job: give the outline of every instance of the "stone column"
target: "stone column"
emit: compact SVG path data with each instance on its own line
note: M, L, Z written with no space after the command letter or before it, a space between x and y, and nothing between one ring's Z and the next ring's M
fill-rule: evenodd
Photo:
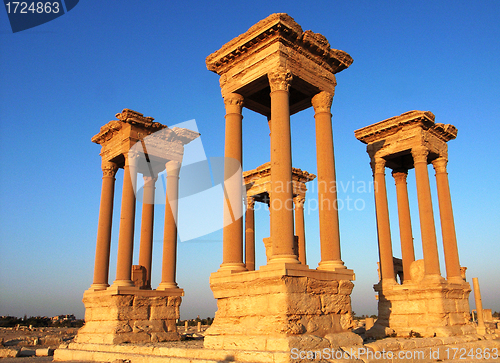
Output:
M413 240L411 221L407 187L407 175L408 171L406 169L402 170L395 170L391 173L395 181L397 197L398 211L399 224L402 256L403 272L404 281L408 281L411 279L410 270L410 265L415 259Z
M427 165L427 158L429 151L424 145L412 148L411 152L413 157L416 179L417 192L421 232L423 251L425 275L426 278L441 278L440 273L439 260L436 237L434 218Z
M486 330L484 322L484 317L483 313L482 302L478 278L473 278L473 285L475 302L477 315L477 323L478 321L477 332L479 334L486 334Z
M377 157L376 156L372 162L372 167L374 175L374 188L377 226L379 247L380 267L380 274L382 283L395 283L395 279L391 238L389 214L386 189L385 174L385 159Z
M242 165L242 118L243 97L235 93L230 93L224 97L224 102L226 110L225 123L225 143L224 190L225 194L224 217L223 240L223 262L220 267L220 270L230 270L241 271L245 270L245 266L243 262L243 219L241 214L243 207L242 200L243 200L241 180L237 177L230 178L238 172Z
M436 180L439 204L442 234L447 277L449 281L463 282L461 275L458 250L456 236L453 213L447 172L446 167L448 161L446 157L439 157L432 162L436 173Z
M281 66L268 74L271 91L270 95L271 99L271 201L270 206L271 220L272 258L270 262L299 263L297 257L294 253L293 191L292 178L292 166L291 143L289 97L289 89L292 79L292 75L290 71Z
M166 195L165 218L163 245L162 268L162 279L160 284L157 289L162 290L178 288L176 281L176 267L177 245L177 223L178 201L178 187L179 175L181 163L176 161L170 161L166 163Z
M135 286L131 279L134 235L135 217L136 199L135 194L137 178L137 163L139 155L136 153L127 153L124 155L125 159L123 184L120 223L118 246L117 267L116 279L113 284L116 286Z
M144 176L143 201L141 227L141 235L139 257L139 265L143 266L146 270L146 284L142 289L151 289L151 274L152 260L153 238L154 214L155 184L157 178L155 177Z
M312 105L315 111L316 131L316 147L318 183L320 241L321 245L321 261L317 269L329 270L333 270L337 268L345 268L343 261L341 260L340 237L337 198L336 180L334 154L331 107L333 98L333 94L322 91L312 98Z
M254 209L255 201L253 197L247 197L247 207L245 217L245 266L247 270L251 271L255 271L255 230L254 213Z
M117 164L110 162L102 162L102 173L103 171L100 205L96 249L94 272L94 278L93 283L90 288L92 290L101 290L105 289L109 286L108 282L110 253L113 206L114 194L115 176L118 169Z
M298 238L298 258L301 264L306 265L306 253L305 234L304 211L304 207L305 197L301 195L298 195L293 198L295 209L295 234Z

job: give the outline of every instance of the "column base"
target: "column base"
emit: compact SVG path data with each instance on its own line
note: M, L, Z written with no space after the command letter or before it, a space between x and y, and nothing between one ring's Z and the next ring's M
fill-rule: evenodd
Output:
M161 282L156 290L158 291L175 289L179 289L178 284L174 282Z
M437 283L443 283L447 281L440 275L438 274L430 274L428 275L424 275L422 282Z
M325 270L334 271L338 269L344 269L348 268L344 265L344 262L340 260L336 261L332 260L333 261L323 261L319 262L317 269L320 270Z
M396 278L389 278L391 279L386 278L379 281L378 285L380 285L383 287L388 286L386 287L391 287L397 285L399 285L395 279ZM409 283L409 282L405 280L404 283Z
M110 285L106 283L93 283L89 288L90 291L95 291L106 290Z
M182 300L180 293L176 295L159 291L146 291L137 289L132 293L117 293L112 289L101 291L88 290L84 293L83 300L86 309L85 314L85 324L78 332L74 342L90 344L107 344L142 343L180 340L180 336L177 331L176 321L180 316L179 308Z
M300 264L300 260L299 262L297 255L273 255L269 261L268 260L268 264L278 264L282 263L291 264Z
M247 271L246 267L244 263L223 263L222 265L221 263L219 270L217 271L236 271L234 272L243 271Z
M327 348L339 337L348 334L350 339L362 341L361 337L346 331L354 327L350 295L354 284L348 280L337 279L337 275L331 272L321 272L295 263L263 266L260 270L231 274L217 272L212 274L210 278L211 288L217 301L218 309L213 323L205 334L204 347L212 349L229 349L273 352L278 351L290 352L291 348L308 349L322 347Z
M409 281L403 284L379 283L373 287L378 294L378 318L374 328L368 335L384 332L384 328L391 328L398 336L407 337L417 333L423 337L462 335L474 333L474 327L470 321L468 297L471 291L470 285L462 280L460 283L452 283L445 281L425 279L418 281Z
M133 281L131 280L115 280L111 286L117 286L130 287L134 287L135 285Z
M466 280L460 276L452 276L454 277L450 277L446 279L447 282L452 283L462 283Z

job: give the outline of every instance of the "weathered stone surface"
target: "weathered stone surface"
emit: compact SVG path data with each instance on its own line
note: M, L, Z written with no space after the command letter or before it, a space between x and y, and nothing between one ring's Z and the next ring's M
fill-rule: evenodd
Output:
M26 347L22 347L19 351L17 355L17 357L28 357L35 356L36 352L36 350L31 348Z
M316 345L314 335L324 343L329 341L322 338L327 334L345 331L354 325L351 313L350 295L353 285L350 281L320 280L308 277L290 276L263 277L241 281L242 274L229 276L221 281L212 279L211 286L218 299L218 308L214 322L206 332L204 345L208 348L227 349L255 349L275 350L288 349L293 346ZM258 270L251 274L259 274Z
M330 342L330 346L334 348L359 345L363 345L363 339L358 335L351 332L339 332L341 333L328 334L324 337Z
M294 81L291 87L291 93L294 87L300 87L300 92L305 96L291 103L290 110L291 114L311 106L311 99L319 89L334 93L336 83L335 74L349 67L353 59L345 52L331 48L324 36L308 31L304 32L299 25L289 15L282 13L276 13L269 16L256 24L243 34L231 40L220 49L207 57L206 62L208 69L220 75L220 83L223 96L234 91L240 93L245 97L245 107L267 116L270 115L270 105L251 99L251 92L268 86L267 73L282 65L286 65L293 75Z
M152 342L176 340L180 339L175 323L179 317L180 296L166 296L160 292L146 292L153 296L130 295L114 295L105 291L99 291L93 292L87 291L83 299L86 309L86 323L79 331L74 341L82 343L95 343L118 344L128 342Z
M376 326L366 334L382 335L382 327L390 327L399 335L444 336L457 335L470 330L468 298L471 290L469 285L464 279L465 269L460 266L448 178L446 167L448 160L448 141L457 137L457 130L454 125L435 123L435 117L430 111L410 111L355 131L356 138L366 144L371 161L375 183L379 185L375 190L377 225L381 274L379 283L374 286L379 296L379 316ZM393 257L385 177L385 168L390 168L396 184L402 256L402 266L398 267L394 263L401 261ZM415 169L422 244L424 259L415 261L411 221L406 180L409 169ZM435 170L440 214L443 246L446 268L446 281L441 274L428 171L428 164L432 164ZM394 271L403 272L402 284L397 284Z
M19 352L20 352L20 349L14 348L2 348L4 347L0 348L0 358L12 358L17 357Z
M36 349L36 354L34 354L38 357L47 356L53 356L54 354L54 349L48 348L38 348L40 349Z
M424 261L425 260L421 259L413 262L410 266L410 273L411 281L419 283L424 277L425 272L424 269Z
M392 328L400 336L408 336L410 332L419 334L423 336L446 336L463 334L464 330L469 331L472 326L469 321L468 296L470 292L470 287L468 283L450 283L445 281L430 283L423 280L416 282L412 279L411 283L390 285L375 285L375 289L379 292L379 317L377 321L379 325ZM375 329L367 335L381 337L382 329Z

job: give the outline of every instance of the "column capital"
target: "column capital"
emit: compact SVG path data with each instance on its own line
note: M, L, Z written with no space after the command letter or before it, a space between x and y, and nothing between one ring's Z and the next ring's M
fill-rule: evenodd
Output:
M244 97L241 95L237 93L230 93L223 96L226 110L226 113L236 113L240 114L242 113L242 109L244 102Z
M433 166L437 174L438 173L446 173L447 171L447 165L448 161L447 157L442 157L442 156L432 161Z
M135 151L130 151L124 154L123 155L125 159L125 165L128 166L134 164L136 164L139 159L139 152Z
M293 196L293 201L295 205L299 207L303 207L305 202L305 196L303 195L298 195L294 197Z
M385 167L386 161L384 158L380 157L373 157L371 160L370 164L373 172L375 174L380 173L385 174Z
M115 177L118 168L117 164L112 162L107 161L103 161L101 167L103 173L103 177Z
M143 177L144 183L145 185L149 183L153 183L153 186L154 184L157 180L157 176L153 177L144 175Z
M272 92L280 90L286 91L288 92L293 78L292 74L289 70L282 66L280 66L276 69L268 73L268 77L270 86Z
M166 167L167 177L179 177L180 168L182 163L174 160L169 160L171 161L166 162L165 167Z
M249 209L253 209L255 204L255 198L251 196L247 196L246 199L246 208Z
M331 113L331 108L333 100L333 94L328 92L322 91L317 94L312 98L311 102L313 107L315 111L315 113L320 113L322 112Z
M397 184L401 183L405 183L407 179L408 171L407 169L395 169L392 171L392 175L395 180L396 185Z
M423 162L427 163L427 157L429 153L429 149L426 147L422 145L414 147L411 150L412 158L413 156L414 163Z

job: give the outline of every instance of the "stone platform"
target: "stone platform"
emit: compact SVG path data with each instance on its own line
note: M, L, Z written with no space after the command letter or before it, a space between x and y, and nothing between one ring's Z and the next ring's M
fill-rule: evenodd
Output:
M438 281L427 281L425 279L417 282L408 281L401 285L397 284L378 284L373 287L379 293L379 317L374 328L376 330L377 326L388 327L394 330L398 336L407 336L412 332L418 334L423 337L465 335L475 333L475 328L470 321L469 305L468 298L471 290L469 285L466 281L456 282L449 282L442 279Z
M234 349L264 351L288 351L293 348L305 349L329 346L334 343L338 333L358 338L355 334L347 332L354 326L352 316L350 295L354 284L349 280L355 278L351 270L340 268L340 272L312 270L302 264L270 264L255 271L229 273L220 271L212 274L210 281L211 288L217 301L218 309L213 323L205 335L205 347L212 349Z
M111 287L106 290L98 291L87 290L84 294L83 301L86 309L85 314L85 324L78 332L74 342L93 344L115 344L145 342L155 342L180 340L180 336L177 331L176 322L180 315L179 310L183 289L175 289L162 291L154 290L141 290L137 288Z
M92 344L72 343L62 346L55 351L54 361L64 362L81 361L112 362L118 360L125 360L131 363L153 363L157 362L186 363L245 362L280 363L308 361L327 361L333 363L361 362L368 363L387 363L396 361L425 363L438 361L451 362L498 362L494 352L500 352L500 342L498 334L482 335L473 334L467 336L403 339L405 338L386 338L370 343L327 348L306 350L304 354L317 354L315 359L292 359L297 355L301 354L297 351L287 351L275 352L202 348L203 341L186 341L140 344ZM474 352L481 352L482 358L472 358L466 355L472 348ZM389 354L397 357L400 353L407 356L401 359L388 359ZM460 352L465 352L464 359L459 360ZM489 358L485 358L485 353L489 353ZM325 353L330 355L329 360Z

